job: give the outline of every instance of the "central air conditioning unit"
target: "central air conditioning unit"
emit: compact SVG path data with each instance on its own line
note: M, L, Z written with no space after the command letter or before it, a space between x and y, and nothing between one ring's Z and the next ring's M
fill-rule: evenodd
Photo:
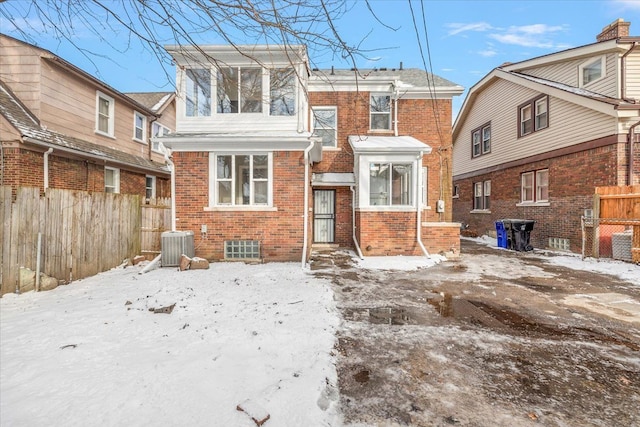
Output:
M618 260L628 261L632 261L632 230L618 233L613 233L611 237L612 249L612 258Z
M163 267L168 266L179 266L181 255L185 255L191 258L195 256L194 241L194 235L193 231L166 231L161 234L161 264Z

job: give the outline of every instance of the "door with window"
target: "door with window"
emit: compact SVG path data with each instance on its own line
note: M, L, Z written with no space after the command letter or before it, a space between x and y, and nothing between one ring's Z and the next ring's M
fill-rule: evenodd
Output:
M314 243L334 243L335 239L335 190L314 190L314 224L313 229Z

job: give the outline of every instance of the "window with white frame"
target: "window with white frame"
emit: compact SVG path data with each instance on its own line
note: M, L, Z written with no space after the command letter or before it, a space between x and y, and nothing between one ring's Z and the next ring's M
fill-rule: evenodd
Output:
M214 169L213 173L214 179L213 198L215 206L267 206L271 204L271 156L267 154L217 154L214 159Z
M147 117L137 112L134 112L134 128L133 139L140 142L146 143L146 127Z
M370 129L375 130L387 130L391 129L391 99L389 95L371 95L370 100Z
M369 204L372 206L407 206L412 205L413 201L412 189L413 183L413 165L410 163L369 163Z
M156 177L154 176L147 175L145 180L146 184L145 197L147 199L155 199L156 197Z
M472 157L477 157L486 154L490 153L491 149L491 125L492 124L488 123L477 128L472 131Z
M322 138L322 145L325 147L337 147L337 107L312 107L313 123L313 135Z
M97 90L96 99L96 127L95 132L98 133L113 137L114 135L114 130L115 102L113 98Z
M105 183L105 193L120 193L120 170L116 168L109 167L105 167L104 181Z
M518 107L519 122L518 137L521 137L539 131L548 127L549 123L549 100L548 96L544 95L535 98L524 103Z
M525 203L548 202L549 198L548 193L548 169L541 169L543 170L532 171L521 174L521 203Z
M605 76L605 56L603 56L594 60L587 61L587 62L579 66L579 76L580 86L583 86L598 80Z
M293 68L286 68L282 69L271 69L269 77L270 85L270 116L293 116L296 112L296 75Z
M490 179L485 181L474 182L474 191L473 210L490 210L491 183Z
M152 122L152 137L155 138L170 134L170 129L163 125L156 122ZM152 150L156 152L162 152L161 146L159 141L152 141Z
M249 67L228 67L217 70L217 106L216 110L218 114L235 113L261 113L263 101L262 78L263 73L261 68Z
M185 69L185 105L186 109L185 114L188 117L211 116L211 73L209 69Z

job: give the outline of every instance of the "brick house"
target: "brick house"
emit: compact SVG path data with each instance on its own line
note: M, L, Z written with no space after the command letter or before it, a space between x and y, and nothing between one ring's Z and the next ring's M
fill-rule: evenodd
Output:
M420 255L430 252L457 252L459 248L459 224L451 223L451 207L437 200L451 200L451 99L464 88L416 69L340 70L310 70L304 46L201 46L194 48L167 46L177 66L177 110L176 133L159 139L171 150L175 173L175 229L195 231L196 255L211 260L242 258L270 261L306 260L313 243L353 248L365 255Z
M20 186L40 187L44 191L51 188L131 194L138 194L145 198L170 197L170 176L162 146L150 144L151 136L167 133L175 129L175 93L124 94L52 53L11 37L0 34L0 145L2 149L0 163L0 185L10 185L14 190Z
M514 63L507 63L493 70L471 88L453 127L453 180L454 186L453 219L467 225L470 233L496 235L495 221L504 218L522 218L536 221L530 237L533 247L581 251L581 217L593 207L594 187L640 184L640 149L638 141L640 116L640 37L629 37L629 23L619 19L605 28L594 43Z

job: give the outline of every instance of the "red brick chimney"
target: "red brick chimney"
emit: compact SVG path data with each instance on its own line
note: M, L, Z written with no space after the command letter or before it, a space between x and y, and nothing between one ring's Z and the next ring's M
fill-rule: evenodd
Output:
M600 42L615 39L622 37L629 37L629 32L630 22L625 22L621 17L612 23L604 27L602 31L596 38L598 42Z

